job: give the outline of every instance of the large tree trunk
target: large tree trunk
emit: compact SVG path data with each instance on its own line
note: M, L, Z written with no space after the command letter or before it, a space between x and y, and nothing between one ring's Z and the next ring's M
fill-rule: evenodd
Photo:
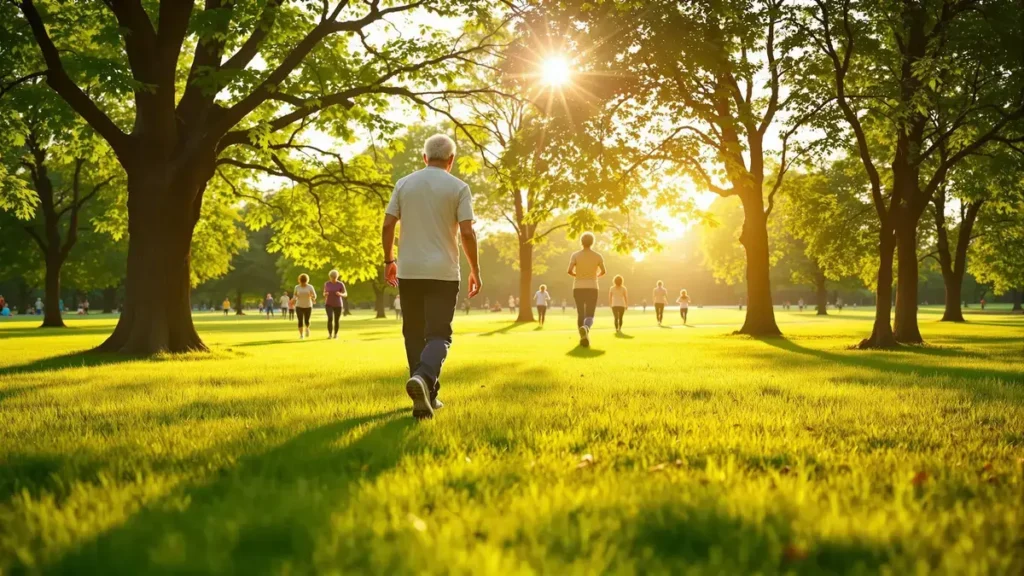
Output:
M962 290L963 274L951 271L947 275L944 271L943 275L944 289L944 310L943 315L940 321L949 322L963 322L965 321L962 311Z
M820 267L816 267L815 281L816 293L816 301L817 315L827 315L828 294L827 290L825 274Z
M745 217L740 240L745 249L746 259L747 309L744 323L738 333L755 336L777 336L782 335L775 319L771 293L769 248L767 228L767 220L758 190L756 200L746 197L742 198Z
M898 345L891 325L893 270L895 243L894 233L883 225L880 235L879 254L879 266L877 278L875 307L876 311L872 333L870 337L861 341L859 345L860 349L892 348Z
M377 279L371 283L375 297L376 319L387 319L386 300L386 290L387 286L386 279L386 266L379 266L377 272Z
M244 315L243 289L238 289L236 293L236 306L235 304L236 315Z
M60 296L60 272L63 262L59 254L47 254L46 261L44 296L44 315L41 327L65 327L59 306Z
M911 344L919 344L924 342L920 332L917 318L918 304L918 288L919 282L917 244L917 227L916 220L912 223L904 222L896 234L898 267L897 288L894 323L894 334L897 342Z
M533 244L530 238L521 238L519 244L519 295L520 301L517 322L533 322L534 318L532 310L532 280ZM530 225L525 225L523 230L528 230Z
M103 313L113 313L116 306L117 287L108 287L103 290L103 302L102 309Z
M193 230L199 215L204 184L193 184L189 189L184 181L161 181L161 175L171 173L170 166L163 164L128 172L129 242L124 310L112 335L99 347L100 351L130 354L147 354L207 350L193 325L190 301L190 247ZM189 178L201 177L199 166L190 166L183 170L189 173Z
M1018 288L1012 290L1012 296L1013 302L1012 311L1016 311L1019 312L1023 310L1022 303L1022 289Z

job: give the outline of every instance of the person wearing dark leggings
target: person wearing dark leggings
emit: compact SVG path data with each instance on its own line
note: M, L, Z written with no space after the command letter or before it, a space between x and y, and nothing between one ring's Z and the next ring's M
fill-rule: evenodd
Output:
M347 292L344 284L338 280L339 274L337 270L331 270L329 273L329 281L324 284L325 306L327 318L328 339L336 339L340 324L340 319L344 306L343 299L347 297Z
M621 333L623 324L624 313L628 306L628 292L624 285L623 277L617 274L613 280L614 284L609 291L609 304L613 311L615 327L617 333Z
M580 237L582 249L572 254L567 273L574 277L574 283L573 294L577 311L577 322L580 339L580 346L586 347L590 345L589 335L593 325L599 291L598 278L606 274L605 264L601 255L592 249L595 239L593 233L587 232Z
M657 281L656 286L653 292L653 300L656 313L656 319L659 326L661 326L663 321L664 308L667 303L667 296L668 292L662 281Z
M544 325L546 317L546 311L550 303L551 299L550 295L547 290L547 286L543 284L539 288L538 292L535 293L534 298L538 313L538 322L541 327Z
M296 314L298 319L298 327L301 339L309 338L309 327L312 308L316 300L316 293L314 288L308 284L309 278L307 274L303 273L298 278L299 284L294 287L293 294L295 301Z

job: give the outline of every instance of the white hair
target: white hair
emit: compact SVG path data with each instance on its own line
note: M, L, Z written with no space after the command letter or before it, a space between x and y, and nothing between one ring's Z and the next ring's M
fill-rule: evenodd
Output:
M339 272L336 270L331 270L328 275L331 280L334 281L339 277Z
M423 153L428 161L434 161L447 160L455 155L456 151L456 144L451 138L443 134L437 134L430 137L424 142Z

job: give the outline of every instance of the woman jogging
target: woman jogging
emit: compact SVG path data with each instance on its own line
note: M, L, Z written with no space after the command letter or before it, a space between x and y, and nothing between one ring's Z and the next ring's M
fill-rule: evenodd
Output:
M609 304L613 311L615 328L616 333L622 334L623 319L625 310L628 308L628 292L624 285L624 281L622 275L616 275L613 280L613 285L609 291Z
M271 293L268 293L265 298L264 305L264 310L266 314L266 318L269 319L274 315L273 309L275 302L273 297Z
M288 320L295 320L295 306L296 300L294 291L289 299L288 306Z
M222 303L223 314L225 315L225 316L229 314L229 311L231 306L230 302L228 298L225 298Z
M337 270L331 270L329 273L329 279L324 285L323 290L325 297L325 305L327 316L328 339L336 339L340 323L340 319L344 306L343 299L347 297L347 291L344 284L338 280L339 274Z
M599 287L598 278L606 274L605 264L601 255L592 249L595 239L593 233L587 232L580 237L582 249L572 254L567 273L574 277L573 292L577 313L577 322L581 346L588 347L590 343L589 336L593 323L599 295Z
M281 318L287 320L288 316L289 305L292 300L286 292L281 295L279 302L279 306L281 314Z
M312 308L316 300L316 293L314 288L308 284L309 278L307 274L304 273L299 275L298 280L299 284L294 287L293 294L293 300L297 314L300 339L309 338L309 326Z
M677 300L679 307L680 315L683 321L684 325L687 323L687 318L688 308L691 301L686 289L682 289L679 297Z
M667 302L667 290L664 286L662 281L657 281L655 289L653 291L653 301L655 309L657 322L658 326L662 326L664 309Z
M542 284L534 296L535 302L538 312L538 317L539 325L543 328L546 316L546 311L551 300L550 294L547 291L547 285Z

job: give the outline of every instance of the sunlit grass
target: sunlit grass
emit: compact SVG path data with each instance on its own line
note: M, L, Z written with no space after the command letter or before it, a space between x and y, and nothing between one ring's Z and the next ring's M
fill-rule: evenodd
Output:
M430 423L414 423L404 394L400 327L394 319L346 318L341 339L327 341L323 315L314 318L314 341L299 342L291 322L209 314L196 317L213 354L136 361L76 354L102 340L113 318L70 319L70 331L41 331L28 319L0 322L0 572L145 573L434 573L499 574L868 572L1019 573L1024 566L1024 316L972 313L966 325L941 325L934 310L922 311L922 328L930 346L886 353L849 350L869 329L869 310L845 310L839 318L779 311L786 338L762 341L728 335L743 318L738 310L691 309L692 328L654 326L652 309L627 313L624 337L613 336L603 315L591 349L576 349L572 313L554 308L545 329L512 324L509 313L461 315L443 382L444 409Z

